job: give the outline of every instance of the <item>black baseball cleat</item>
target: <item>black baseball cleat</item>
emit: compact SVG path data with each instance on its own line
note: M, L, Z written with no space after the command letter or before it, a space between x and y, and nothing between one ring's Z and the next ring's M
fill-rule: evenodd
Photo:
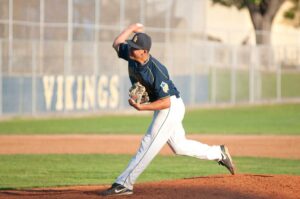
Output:
M110 188L105 191L104 191L99 195L106 196L112 196L125 195L129 195L133 194L133 191L127 188L120 184L116 183L114 183Z
M230 172L233 176L235 173L235 167L234 165L231 157L227 147L223 145L220 146L221 150L222 159L218 161L219 165L225 166Z

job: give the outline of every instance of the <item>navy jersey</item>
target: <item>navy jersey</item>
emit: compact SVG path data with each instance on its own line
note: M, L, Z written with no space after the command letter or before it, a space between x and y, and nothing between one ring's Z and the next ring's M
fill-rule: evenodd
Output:
M128 44L122 43L119 47L119 51L118 56L128 61L128 67L129 77L132 84L139 82L145 87L148 94L151 102L174 95L179 97L179 93L172 81L171 81L167 70L165 66L160 63L160 62L150 55L149 60L143 65L139 63L134 60L130 59L129 54L129 48Z

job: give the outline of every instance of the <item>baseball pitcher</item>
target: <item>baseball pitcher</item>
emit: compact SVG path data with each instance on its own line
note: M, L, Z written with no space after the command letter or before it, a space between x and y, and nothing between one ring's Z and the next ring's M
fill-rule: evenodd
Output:
M102 195L108 196L113 195L126 195L133 194L133 186L137 179L167 142L175 154L189 156L201 159L209 160L213 160L224 166L229 170L231 174L235 173L234 165L230 155L226 146L210 146L197 141L187 139L185 135L185 131L182 124L185 112L185 106L181 98L178 90L170 78L167 68L149 53L152 45L150 36L143 32L144 26L138 23L131 25L121 32L116 38L113 43L113 47L116 51L119 57L128 62L128 69L130 81L133 85L129 92L129 104L139 111L153 111L153 119L147 130L145 135L142 140L137 153L132 159L125 170L116 180L108 190L102 192ZM127 40L132 33L135 33L131 40Z

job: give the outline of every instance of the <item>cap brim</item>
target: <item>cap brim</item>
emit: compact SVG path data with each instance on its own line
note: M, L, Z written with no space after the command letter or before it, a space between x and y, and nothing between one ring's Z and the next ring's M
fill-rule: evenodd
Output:
M143 49L141 47L137 45L133 42L130 40L126 40L127 44L132 48L139 49Z

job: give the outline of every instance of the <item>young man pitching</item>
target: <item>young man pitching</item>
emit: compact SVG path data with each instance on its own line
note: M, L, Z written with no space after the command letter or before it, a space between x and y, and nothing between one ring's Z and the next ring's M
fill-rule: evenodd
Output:
M151 37L142 32L144 28L142 24L132 24L120 33L114 41L113 46L117 53L119 58L126 60L128 64L129 77L133 85L138 82L144 86L149 96L149 103L141 104L130 98L128 103L138 111L152 111L154 112L152 121L142 141L137 153L132 159L125 170L116 180L109 189L103 192L102 195L126 195L133 194L133 186L140 174L145 170L152 160L167 142L172 150L179 155L184 155L207 160L213 160L224 166L233 174L235 173L233 162L226 146L211 146L192 140L188 140L185 136L185 131L182 124L185 112L185 107L179 92L170 78L167 68L150 54L151 44ZM127 40L132 33L135 33L131 40Z

